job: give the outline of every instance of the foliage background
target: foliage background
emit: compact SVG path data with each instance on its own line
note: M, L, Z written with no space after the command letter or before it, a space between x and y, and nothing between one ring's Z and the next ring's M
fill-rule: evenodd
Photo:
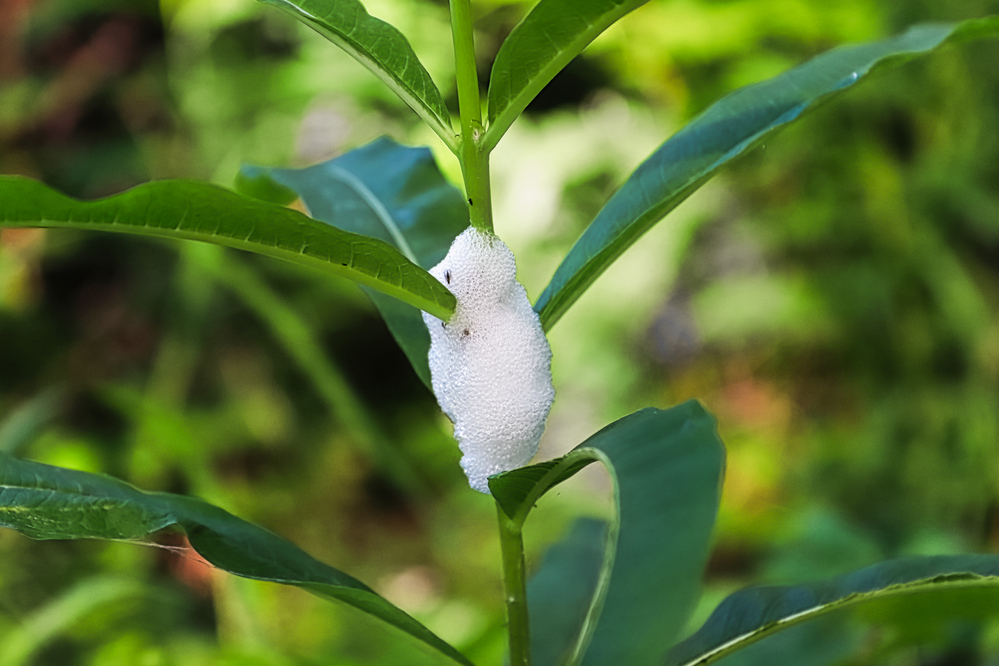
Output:
M827 576L895 555L999 549L999 138L999 52L987 42L952 49L878 77L770 141L703 189L625 255L551 331L557 398L541 455L561 454L607 423L646 405L667 406L695 396L717 415L729 452L728 475L703 616L722 594L751 581L782 583ZM480 663L499 663L503 650L501 594L491 501L466 489L449 426L357 288L265 259L208 248L97 234L4 230L0 243L0 446L35 460L115 475L145 488L195 494L270 528L378 589ZM192 177L230 185L240 163L303 165L333 156L387 133L405 143L430 145L456 183L457 167L435 137L355 62L285 16L249 0L98 1L10 0L0 4L0 172L31 175L79 198L110 194L151 178ZM547 88L493 154L498 232L518 255L520 278L535 299L568 248L617 183L676 128L727 91L780 72L841 42L877 39L919 21L969 18L999 12L999 4L982 0L924 1L654 0L603 36ZM174 542L159 548L80 542L35 543L5 531L0 534L0 662L7 664L221 664L434 663L433 655L411 655L411 643L355 613L293 590L215 575ZM999 632L959 625L907 632L888 608L876 639L863 642L850 663L926 663L978 651L999 655ZM446 4L426 0L379 0L366 7L400 27L453 105ZM605 512L602 477L578 477L534 515L527 539L533 564L575 514ZM482 73L527 4L490 0L478 3ZM296 362L302 341L275 333L290 329L309 334L324 349L327 365ZM833 660L851 645L837 643L816 651Z

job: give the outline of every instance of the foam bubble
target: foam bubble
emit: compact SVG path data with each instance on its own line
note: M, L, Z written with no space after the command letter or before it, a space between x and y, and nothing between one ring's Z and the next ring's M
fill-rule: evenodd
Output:
M455 313L447 323L424 312L423 316L431 337L429 360L433 389L441 408L454 424L454 435L463 454L461 464L472 488L488 494L487 476L526 465L536 453L554 395L550 371L551 351L538 317L532 309L523 286L516 281L515 256L498 237L470 227L455 239L446 257L429 272L451 290L457 301Z

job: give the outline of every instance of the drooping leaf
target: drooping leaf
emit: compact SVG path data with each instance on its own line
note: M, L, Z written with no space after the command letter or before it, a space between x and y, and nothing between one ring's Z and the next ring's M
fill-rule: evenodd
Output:
M370 70L418 114L453 151L457 150L456 136L451 126L450 116L440 92L403 34L395 27L370 15L359 0L260 0L265 3L278 7L324 36Z
M830 580L800 585L750 588L736 593L725 599L697 632L674 647L665 662L667 666L698 666L710 664L745 647L795 625L847 607L881 602L889 598L905 594L910 601L914 595L950 591L966 592L987 588L999 593L999 555L961 555L905 558L881 563ZM997 595L992 594L990 604L994 614Z
M459 663L471 666L467 659L413 618L352 577L320 562L281 537L195 498L163 493L146 493L113 478L25 461L0 453L0 526L14 529L33 539L75 539L140 540L166 528L177 528L185 531L193 548L212 565L238 576L300 587L325 598L339 600L370 614L407 633Z
M927 53L946 43L999 35L999 16L955 24L931 24L916 26L901 35L878 42L837 48L775 78L740 89L719 101L669 139L635 171L598 214L562 262L535 306L546 329L551 327L602 272L635 241L726 164L755 147L792 122L877 71Z
M488 91L488 125L483 144L485 150L490 150L540 91L574 58L595 38L620 18L649 0L541 0L513 30L501 45L493 64Z
M696 603L718 504L724 454L712 417L694 400L667 410L645 409L620 420L597 433L563 458L491 477L489 487L505 513L521 523L540 497L547 491L595 460L606 466L615 486L616 519L606 532L593 526L579 528L547 559L528 592L536 666L571 663L643 665L660 663ZM557 596L591 598L583 614L577 604L560 604ZM602 565L594 567L593 553L603 553ZM591 572L585 575L574 575L570 572ZM587 616L581 627L578 618Z
M404 147L385 137L323 163L301 169L243 167L240 181L253 183L258 190L262 184L296 193L314 218L344 230L380 239L394 246L415 263L428 270L442 260L455 237L468 226L468 212L463 195L444 179L428 149ZM431 341L419 310L369 290L369 295L385 319L389 328L423 381L431 386L427 355Z
M564 457L512 470L497 476L493 493L494 498L507 515L522 522L537 500L552 487L566 480L597 459L587 451L579 453L575 450ZM493 489L494 483L490 482L490 488Z
M34 180L11 176L0 176L0 227L56 227L129 233L167 238L198 240L250 251L314 267L354 281L446 319L454 311L454 296L432 276L389 245L379 240L340 230L290 209L244 196L206 183L190 181L154 181L98 201L80 201L65 196Z

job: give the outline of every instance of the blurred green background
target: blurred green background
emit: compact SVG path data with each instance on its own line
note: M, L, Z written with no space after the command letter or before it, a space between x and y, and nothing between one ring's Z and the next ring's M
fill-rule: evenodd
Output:
M999 124L999 44L993 41L953 48L878 76L779 135L707 185L629 251L551 331L557 397L540 455L559 456L608 423L646 405L665 407L695 396L717 415L730 460L702 618L724 593L750 582L785 583L827 576L899 555L999 550ZM195 494L288 537L311 553L369 583L480 663L500 664L505 644L492 500L467 489L448 424L365 298L353 285L263 258L208 247L66 231L0 231L0 447L35 460L114 475L147 489ZM284 14L249 0L3 0L0 4L0 173L32 175L75 197L100 197L153 178L197 178L230 186L240 163L305 166L387 134L404 143L431 145L447 175L458 182L458 166L432 133L359 65ZM736 87L774 75L840 43L877 39L920 21L966 19L999 12L999 2L983 0L654 0L602 36L541 94L493 154L497 231L517 254L520 279L535 299L570 246L612 191L642 159L687 120ZM364 616L294 590L210 572L175 538L151 547L90 542L37 542L0 530L0 665L431 664L439 659ZM860 664L997 663L997 627L958 623L927 629L891 607L879 610L873 639L812 645L822 657ZM401 28L454 107L447 4L432 0L375 0L367 9ZM533 515L528 534L530 566L576 515L607 512L606 479L595 469L573 480ZM531 3L485 0L476 4L482 80L500 43Z

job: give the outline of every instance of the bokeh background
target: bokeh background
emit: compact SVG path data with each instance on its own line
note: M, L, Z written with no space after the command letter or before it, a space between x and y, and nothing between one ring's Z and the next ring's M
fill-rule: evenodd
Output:
M999 550L999 42L988 41L941 52L878 76L769 141L695 194L618 261L551 332L557 397L541 456L560 455L609 422L647 405L664 407L697 397L717 416L730 461L701 619L725 593L749 583L786 583L828 576L898 555ZM34 460L114 475L146 489L195 494L279 532L321 559L364 580L481 663L501 663L505 639L492 501L466 487L448 425L365 298L354 286L271 260L211 247L70 231L4 230L0 234L0 447ZM75 197L101 197L154 178L193 178L231 185L240 163L305 166L387 134L404 143L431 145L448 177L459 182L458 166L430 131L358 64L281 12L249 0L0 0L0 173L31 175ZM887 37L918 21L965 19L999 12L994 0L654 0L603 35L546 88L493 154L497 231L517 253L520 279L536 299L562 257L617 184L679 126L731 89L774 75L838 44ZM434 664L437 658L360 614L291 589L242 580L209 570L175 537L150 545L34 541L0 530L0 664L9 665ZM999 632L994 625L921 623L885 609L875 632L811 646L818 663L996 664ZM426 0L373 0L365 6L402 29L454 107L455 98L446 2ZM532 566L575 516L607 513L607 479L593 470L546 499L528 527L528 561ZM514 0L475 2L482 81L500 42L531 4Z

